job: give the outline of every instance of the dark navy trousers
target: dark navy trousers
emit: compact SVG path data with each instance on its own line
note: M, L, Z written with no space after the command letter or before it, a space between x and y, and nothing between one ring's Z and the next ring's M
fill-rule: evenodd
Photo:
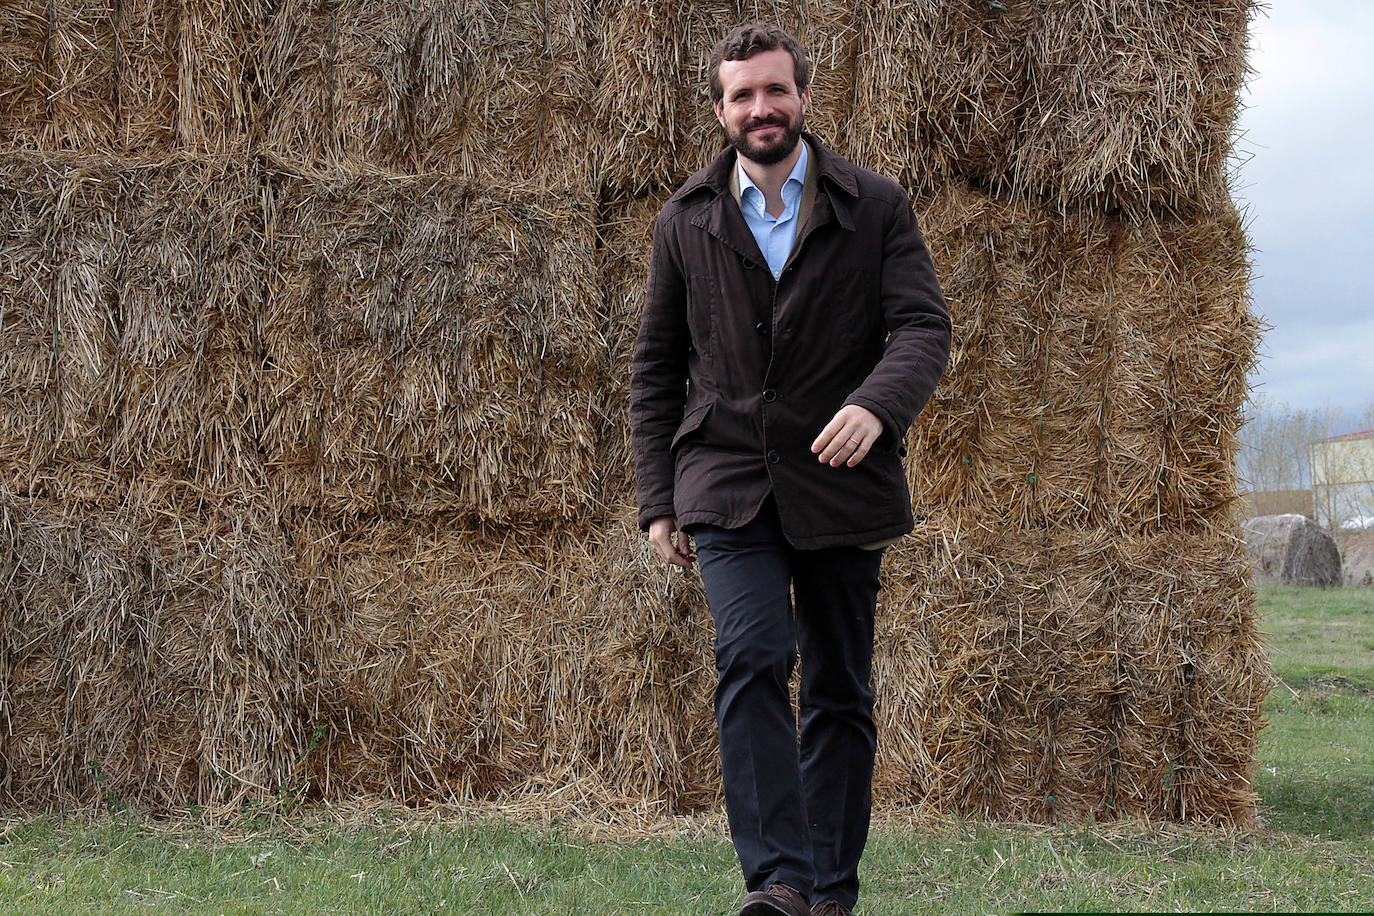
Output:
M870 680L875 610L882 551L850 547L798 551L786 541L771 497L753 521L737 529L692 525L701 574L716 627L715 655L719 679L715 696L726 805L732 837L749 891L763 889L776 882L788 884L816 903L831 898L852 909L858 896L858 864L868 835L876 738ZM800 731L790 702L789 679L800 653Z

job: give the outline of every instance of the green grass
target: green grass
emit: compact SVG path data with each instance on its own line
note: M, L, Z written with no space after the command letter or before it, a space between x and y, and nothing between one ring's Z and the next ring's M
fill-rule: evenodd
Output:
M1262 737L1259 783L1270 828L1300 835L1346 840L1369 850L1369 838L1374 832L1374 589L1314 589L1273 587L1259 590L1262 627L1269 637L1271 659L1281 683L1271 691L1268 702L1269 725ZM1374 909L1374 881L1372 877L1365 907Z
M1290 587L1266 587L1258 590L1262 630L1269 636L1271 660L1277 675L1292 687L1299 688L1330 680L1367 691L1374 691L1374 589L1325 589Z
M859 914L990 913L1024 910L1301 910L1360 911L1374 906L1374 591L1264 589L1259 604L1281 682L1269 695L1270 724L1262 736L1259 787L1263 802L1260 827L1240 832L1134 824L1052 827L975 823L928 827L878 826L864 862L864 895ZM731 914L741 892L734 855L726 839L710 833L633 841L592 841L571 826L538 828L493 821L434 820L385 812L338 825L330 811L313 810L285 820L260 812L220 826L159 822L129 811L14 817L0 823L0 913L105 912L249 913Z

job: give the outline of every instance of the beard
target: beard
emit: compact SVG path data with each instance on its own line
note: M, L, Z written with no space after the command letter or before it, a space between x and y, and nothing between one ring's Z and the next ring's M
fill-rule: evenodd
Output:
M795 122L790 122L783 116L752 120L744 124L739 132L725 131L730 145L742 156L761 165L771 165L786 159L796 148L805 125L805 114L800 112ZM756 141L750 135L750 131L763 125L774 125L782 128L781 134L771 142Z

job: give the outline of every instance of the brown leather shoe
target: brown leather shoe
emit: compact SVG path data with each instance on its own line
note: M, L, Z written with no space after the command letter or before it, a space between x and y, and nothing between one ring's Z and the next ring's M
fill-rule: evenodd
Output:
M781 883L775 883L766 890L752 892L745 896L738 916L811 916L811 910L807 902L800 893L789 886Z
M852 916L852 910L833 900L827 900L816 905L811 912L813 916Z

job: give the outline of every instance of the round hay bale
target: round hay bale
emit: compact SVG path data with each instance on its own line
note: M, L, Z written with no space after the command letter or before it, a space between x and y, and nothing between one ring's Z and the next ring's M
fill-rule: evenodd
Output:
M1342 560L1344 585L1348 587L1374 587L1374 530L1343 534L1338 540L1338 544Z
M1244 534L1247 550L1254 564L1253 575L1256 584L1289 584L1335 586L1342 584L1341 554L1332 535L1308 518L1297 513L1256 517L1245 523Z

